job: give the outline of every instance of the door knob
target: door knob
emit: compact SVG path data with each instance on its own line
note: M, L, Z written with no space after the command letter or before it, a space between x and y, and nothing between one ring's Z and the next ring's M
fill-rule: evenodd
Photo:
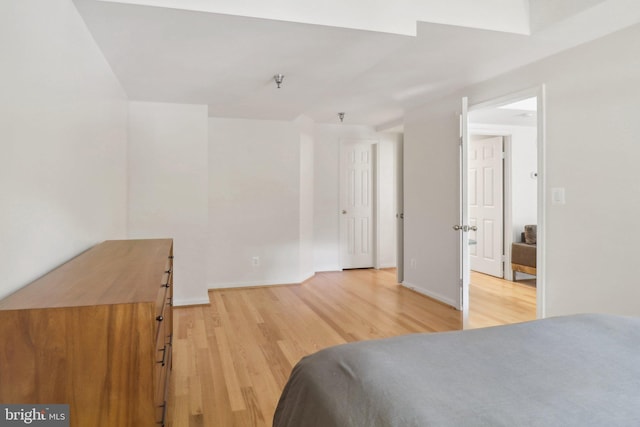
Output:
M347 211L346 210L342 210L342 214L347 214Z
M458 225L454 225L453 228L454 230L458 231L462 230L464 232L473 231L477 231L477 226L468 226L466 225L462 226Z

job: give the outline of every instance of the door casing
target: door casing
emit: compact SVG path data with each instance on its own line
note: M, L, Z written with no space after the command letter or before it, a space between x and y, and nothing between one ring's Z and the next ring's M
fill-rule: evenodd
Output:
M546 274L546 261L545 256L546 234L546 157L545 84L492 99L484 102L472 104L467 108L468 98L463 98L463 104L461 122L461 156L467 156L466 148L468 143L468 111L499 106L522 99L533 97L537 97L537 215L538 220L537 227L537 251L536 302L537 318L544 318L546 314L545 296ZM461 233L460 258L460 266L462 283L461 290L461 309L463 313L463 327L467 327L468 313L469 284L468 280L469 272L468 251L462 246L464 233ZM468 224L468 216L464 205L467 201L467 192L465 180L461 179L460 198L460 224ZM461 163L461 168L468 166ZM465 171L461 169L461 175Z

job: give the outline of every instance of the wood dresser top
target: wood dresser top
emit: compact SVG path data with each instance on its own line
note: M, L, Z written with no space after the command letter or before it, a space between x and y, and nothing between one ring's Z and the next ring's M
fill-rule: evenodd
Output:
M173 239L151 239L149 240L118 240L106 241L93 247L0 301L0 310L4 310L83 306L107 304L154 302L158 295L158 288L168 279L165 270Z

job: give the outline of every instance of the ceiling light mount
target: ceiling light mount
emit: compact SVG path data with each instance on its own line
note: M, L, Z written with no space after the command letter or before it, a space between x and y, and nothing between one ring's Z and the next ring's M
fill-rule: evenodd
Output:
M341 123L342 121L343 123L345 114L344 112L340 112L339 111L338 116L340 120Z
M278 89L280 88L282 83L285 76L282 74L277 74L275 75L274 76L274 80L276 84Z

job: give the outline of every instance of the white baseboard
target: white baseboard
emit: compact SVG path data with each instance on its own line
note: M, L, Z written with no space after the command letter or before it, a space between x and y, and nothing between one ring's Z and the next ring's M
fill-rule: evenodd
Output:
M173 306L184 306L197 305L201 305L205 304L206 305L210 304L210 301L208 297L206 298L202 298L180 299L174 299Z
M450 306L456 309L460 309L457 304L456 301L444 296L425 289L419 286L404 281L401 285L422 294L441 302Z
M263 281L239 282L209 284L208 287L210 290L215 289L238 288L247 287L274 286L281 285L286 285L299 284L312 277L315 274L313 273L306 277L301 280L301 278L292 278L279 280Z
M312 279L315 275L317 273L313 272L309 272L307 273L302 275L299 283L303 283L308 280Z
M395 268L398 266L394 263L389 263L391 264L382 264L377 267L379 269L386 269L391 268Z

